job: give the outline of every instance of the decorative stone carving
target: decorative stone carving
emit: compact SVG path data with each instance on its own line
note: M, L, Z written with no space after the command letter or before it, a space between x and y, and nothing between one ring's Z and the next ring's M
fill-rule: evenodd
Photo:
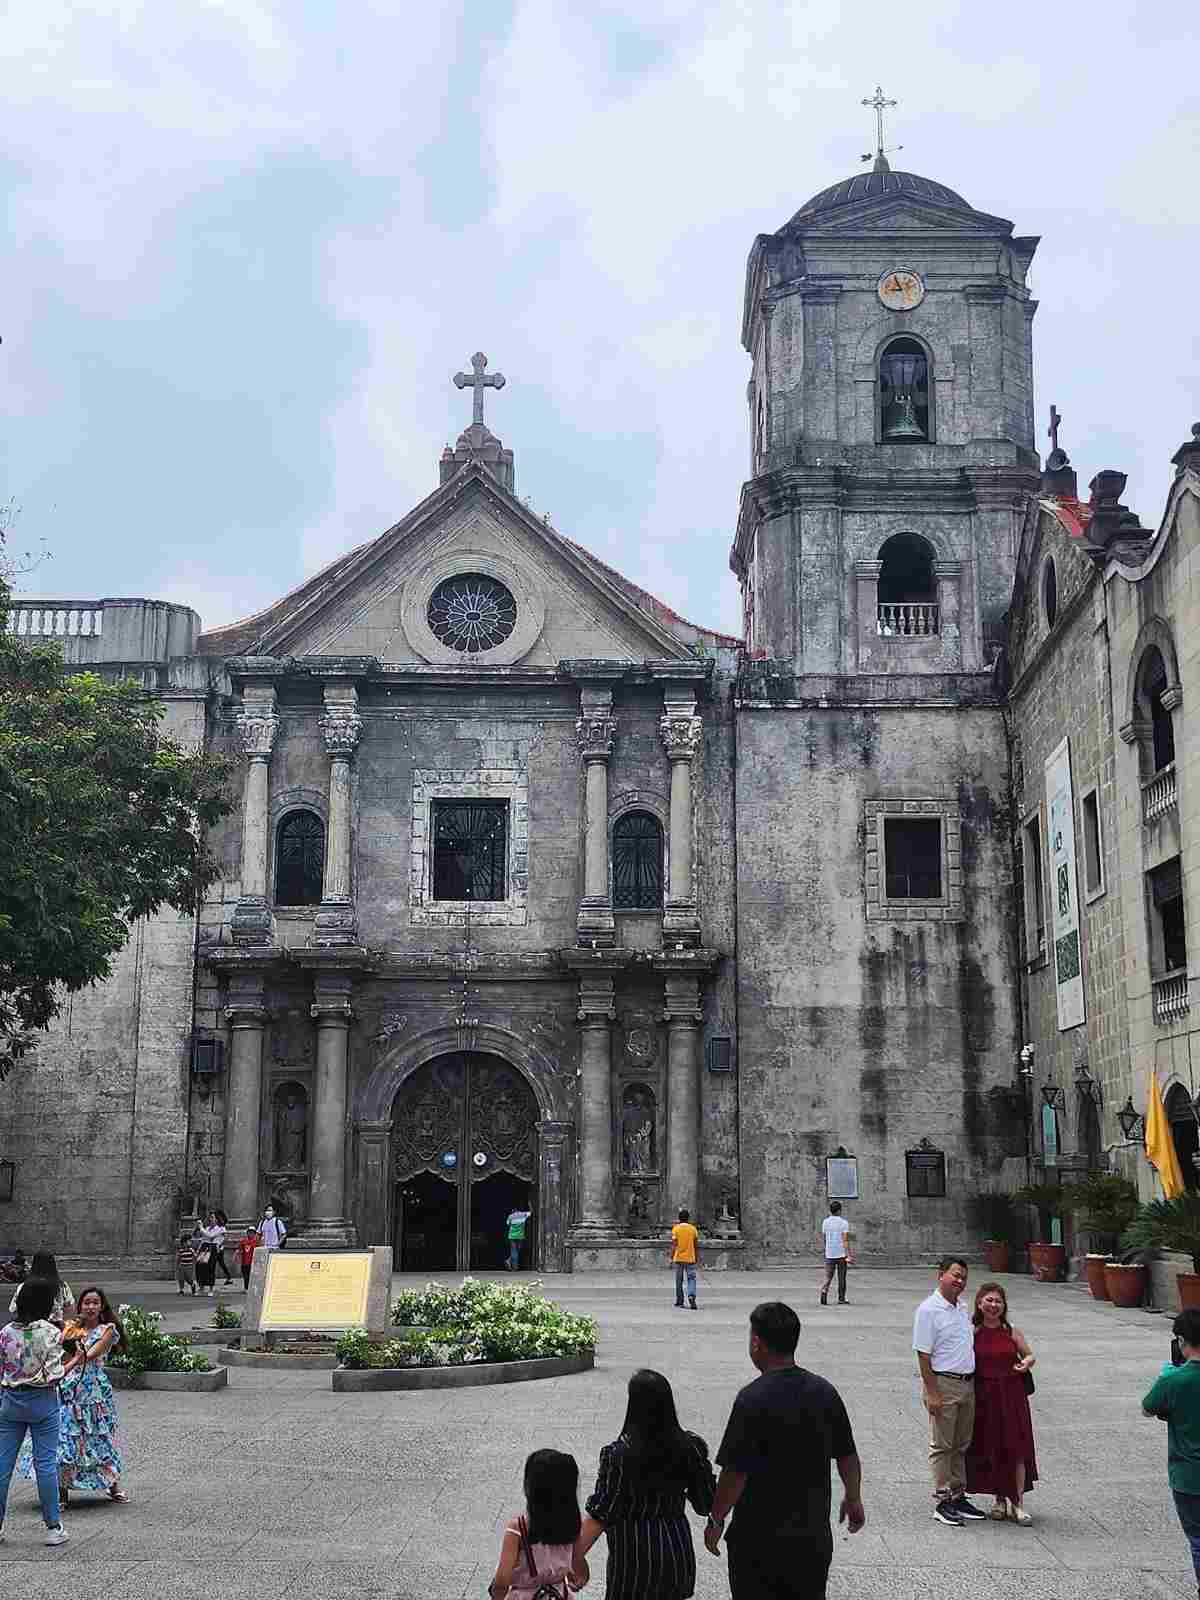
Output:
M326 749L331 757L349 758L353 753L360 739L363 725L361 717L353 710L347 707L329 707L322 718L321 727Z
M625 1039L625 1052L630 1059L640 1064L652 1062L657 1054L657 1041L654 1031L646 1026L637 1025L629 1027Z
M668 756L672 761L693 760L700 747L703 728L702 720L698 715L673 713L668 711L660 716L659 726L660 736Z
M644 1176L658 1171L656 1100L653 1091L645 1084L630 1084L623 1090L621 1117L621 1168L624 1173L631 1176Z
M279 728L279 719L273 714L254 711L244 711L236 717L236 732L243 754L252 760L269 760Z
M578 745L583 761L606 761L611 757L616 730L616 720L612 716L601 713L589 713L580 716L575 725Z
M306 1167L308 1115L307 1097L303 1088L298 1084L289 1082L279 1086L275 1095L274 1141L276 1167L285 1171L301 1171Z

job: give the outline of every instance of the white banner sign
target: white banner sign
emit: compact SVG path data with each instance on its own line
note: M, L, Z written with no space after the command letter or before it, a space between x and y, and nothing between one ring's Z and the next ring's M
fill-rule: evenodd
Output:
M1054 966L1059 1031L1080 1026L1086 1018L1082 972L1069 741L1064 740L1045 763Z

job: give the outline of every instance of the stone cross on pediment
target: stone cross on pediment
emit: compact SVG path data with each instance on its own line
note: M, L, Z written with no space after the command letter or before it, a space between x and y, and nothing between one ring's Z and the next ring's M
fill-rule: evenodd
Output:
M490 387L498 390L505 385L506 379L502 373L486 373L487 356L480 352L476 352L471 359L472 374L457 372L452 379L457 388L473 387L473 423L482 426L484 421L483 410L485 388Z

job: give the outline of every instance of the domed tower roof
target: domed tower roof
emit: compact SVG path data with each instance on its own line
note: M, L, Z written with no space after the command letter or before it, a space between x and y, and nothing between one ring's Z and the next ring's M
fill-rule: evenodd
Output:
M912 173L889 170L885 160L879 159L873 170L857 174L823 190L808 200L791 219L788 226L802 226L840 207L867 199L890 194L906 194L970 213L975 209L960 195L941 183Z

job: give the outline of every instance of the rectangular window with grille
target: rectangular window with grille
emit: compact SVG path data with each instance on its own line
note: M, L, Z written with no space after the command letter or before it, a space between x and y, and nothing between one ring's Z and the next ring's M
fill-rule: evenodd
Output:
M1027 962L1034 963L1046 955L1046 922L1044 880L1042 862L1042 837L1039 817L1036 813L1024 825L1021 832L1024 903L1025 954Z
M936 899L942 895L941 821L936 817L885 817L884 822L885 894L887 899Z
M435 800L432 805L433 863L433 897L434 901L477 902L498 902L506 899L506 875L509 802L478 800Z
M1151 951L1154 968L1158 974L1183 970L1187 968L1187 953L1181 868L1180 857L1174 857L1146 874L1151 908Z
M1088 900L1099 897L1105 890L1102 838L1098 790L1092 789L1081 797L1084 843L1085 894Z

